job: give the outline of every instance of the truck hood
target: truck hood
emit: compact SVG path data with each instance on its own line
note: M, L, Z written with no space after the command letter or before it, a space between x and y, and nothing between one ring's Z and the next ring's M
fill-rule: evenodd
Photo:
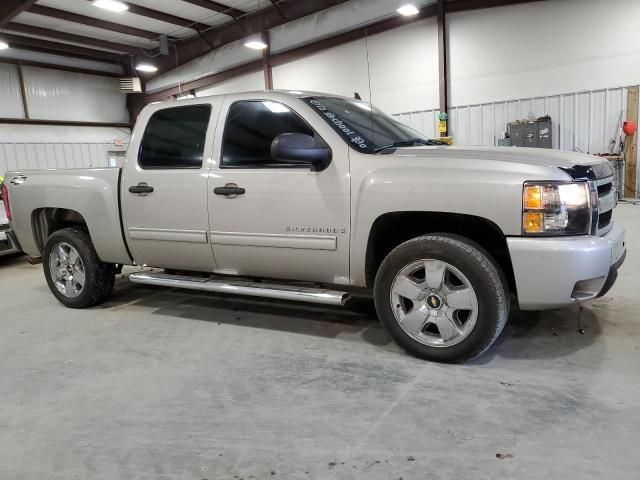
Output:
M411 157L447 159L469 159L530 165L540 167L556 167L561 168L576 178L600 178L610 176L613 172L608 161L599 157L582 153L555 150L515 147L468 147L452 146L440 147L421 146L399 148L391 155L406 159Z

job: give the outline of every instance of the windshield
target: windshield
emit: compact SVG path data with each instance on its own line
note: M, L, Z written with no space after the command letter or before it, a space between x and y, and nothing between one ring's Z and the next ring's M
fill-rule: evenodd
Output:
M365 101L338 97L309 97L303 98L339 135L355 149L363 153L372 154L394 145L402 143L406 146L429 143L428 139L418 132L396 120L391 116Z

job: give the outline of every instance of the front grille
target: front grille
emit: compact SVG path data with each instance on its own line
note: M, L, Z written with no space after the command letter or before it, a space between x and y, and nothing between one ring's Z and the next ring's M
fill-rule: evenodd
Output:
M613 227L613 210L616 205L616 193L613 187L613 177L608 177L594 181L597 192L598 201L596 206L597 208L597 217L594 214L594 220L597 218L597 224L594 229L594 233L600 236L604 235L610 231Z
M607 194L613 190L613 182L602 185L599 185L597 188L599 197Z
M606 227L611 223L613 210L610 210L610 211L600 214L598 218L598 228L601 229Z

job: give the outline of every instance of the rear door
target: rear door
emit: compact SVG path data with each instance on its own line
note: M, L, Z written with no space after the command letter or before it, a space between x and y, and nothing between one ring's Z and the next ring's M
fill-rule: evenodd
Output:
M212 245L219 273L262 277L268 277L345 284L349 283L349 167L348 146L312 111L301 101L291 98L286 104L284 99L265 93L263 98L241 95L226 99L221 112L214 155L217 164L211 171L209 186L209 207ZM283 133L299 133L312 136L318 135L332 150L332 161L318 172L309 166L281 163L271 157L271 147L273 139ZM226 186L244 189L244 193L227 195L215 192Z
M215 269L208 234L207 189L213 143L213 134L221 100L213 98L206 101L196 100L174 107L159 107L145 111L139 121L146 126L141 138L132 139L121 183L121 198L125 233L133 256L137 264L158 267L210 272Z

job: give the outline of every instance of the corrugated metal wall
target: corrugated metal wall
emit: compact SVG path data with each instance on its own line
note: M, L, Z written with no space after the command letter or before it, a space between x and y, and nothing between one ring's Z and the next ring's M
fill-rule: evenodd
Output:
M611 139L617 139L620 119L626 117L627 88L614 88L565 94L543 97L527 98L473 105L451 107L449 127L456 145L487 146L495 146L508 122L549 115L553 123L553 148L592 153L609 152ZM438 109L394 114L398 119L430 137L437 136Z
M109 166L108 151L124 151L127 147L118 147L111 143L0 143L0 175L7 171L23 169L76 168L105 167Z

